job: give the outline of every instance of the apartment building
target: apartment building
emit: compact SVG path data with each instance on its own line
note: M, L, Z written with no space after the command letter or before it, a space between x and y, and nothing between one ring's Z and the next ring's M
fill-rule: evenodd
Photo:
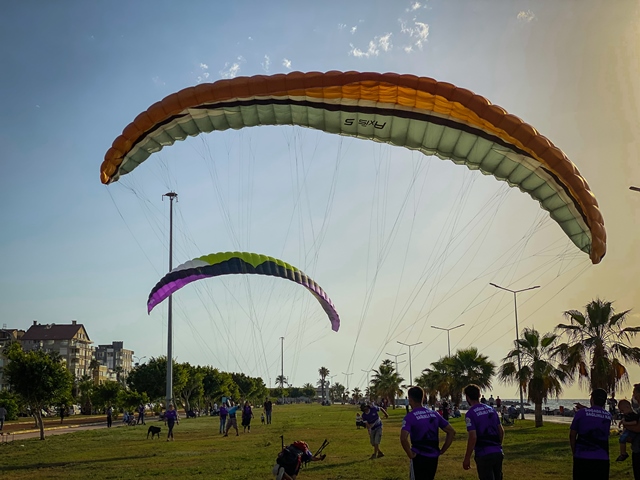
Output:
M122 378L125 378L133 368L133 359L134 351L125 349L122 341L115 341L108 345L98 345L95 351L95 358L109 370L116 371L121 368Z
M4 368L7 364L8 360L3 353L4 348L11 342L19 341L26 331L17 329L10 328L6 328L6 324L0 331L0 391L10 388L4 376L3 372Z
M83 325L78 323L74 320L69 324L40 324L36 321L22 336L20 340L24 350L42 349L47 352L57 352L66 363L67 367L76 378L92 374L90 364L93 357L93 350L92 343Z

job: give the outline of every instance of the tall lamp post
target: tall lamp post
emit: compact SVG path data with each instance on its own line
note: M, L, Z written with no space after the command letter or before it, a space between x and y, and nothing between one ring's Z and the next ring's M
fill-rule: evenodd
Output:
M396 342L409 348L409 359L410 375L410 379L409 386L411 387L413 386L412 367L411 351L411 347L416 346L422 343L423 342L419 342L412 344L408 344L398 341Z
M166 381L166 409L169 410L169 406L172 402L173 390L173 367L172 360L173 356L172 351L173 350L172 343L172 296L170 295L168 299L168 313L167 358ZM169 243L169 272L172 271L173 231L173 202L177 199L178 195L174 192L169 192L163 195L170 199L170 220Z
M515 318L516 334L516 344L518 351L518 370L521 371L521 364L520 347L518 342L519 336L518 318L517 309L517 293L535 289L540 288L540 286L535 286L523 289L517 290L512 290L498 285L493 283L490 283L493 287L513 293L514 303ZM520 407L521 419L524 419L524 410L523 389L521 383L519 390L520 396Z
M386 355L388 355L392 357L394 356L396 373L398 373L398 366L399 362L398 361L398 357L406 354L406 352L403 352L403 353L395 355L394 354L386 353ZM402 363L401 361L400 363Z
M448 346L448 356L451 357L450 346L450 331L461 327L465 325L466 324L461 324L454 327L449 328L445 328L436 326L432 326L432 328L442 330L447 332Z

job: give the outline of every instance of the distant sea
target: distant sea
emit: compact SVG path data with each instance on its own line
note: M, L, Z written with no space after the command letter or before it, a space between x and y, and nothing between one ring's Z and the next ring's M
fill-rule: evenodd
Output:
M552 410L558 409L560 405L567 409L571 409L574 407L574 403L577 402L589 406L589 399L549 399L547 403L542 405L543 409L548 406ZM512 402L519 405L519 399L500 399L504 402ZM527 402L525 398L525 407L529 408L533 409L534 405L532 404L528 407L526 405Z

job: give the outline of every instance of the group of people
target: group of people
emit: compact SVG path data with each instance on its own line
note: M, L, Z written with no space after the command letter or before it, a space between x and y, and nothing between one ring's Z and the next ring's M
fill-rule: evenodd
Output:
M252 406L249 401L245 401L244 405L235 404L230 400L223 403L219 410L220 420L219 433L227 437L230 430L234 428L238 437L239 433L236 416L239 409L242 421L243 433L251 433L251 421L254 417ZM266 397L263 406L264 411L261 415L261 423L271 424L272 420L272 413L273 403Z

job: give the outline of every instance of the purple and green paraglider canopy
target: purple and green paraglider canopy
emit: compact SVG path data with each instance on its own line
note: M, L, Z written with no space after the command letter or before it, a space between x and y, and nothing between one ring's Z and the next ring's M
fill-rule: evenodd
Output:
M254 274L280 277L302 285L310 291L318 301L328 316L333 330L338 332L340 324L340 318L332 301L320 286L303 272L291 265L279 259L259 254L247 252L220 252L199 257L182 264L163 277L152 290L149 296L147 304L149 313L160 303L182 287L197 280L224 275L237 274Z

